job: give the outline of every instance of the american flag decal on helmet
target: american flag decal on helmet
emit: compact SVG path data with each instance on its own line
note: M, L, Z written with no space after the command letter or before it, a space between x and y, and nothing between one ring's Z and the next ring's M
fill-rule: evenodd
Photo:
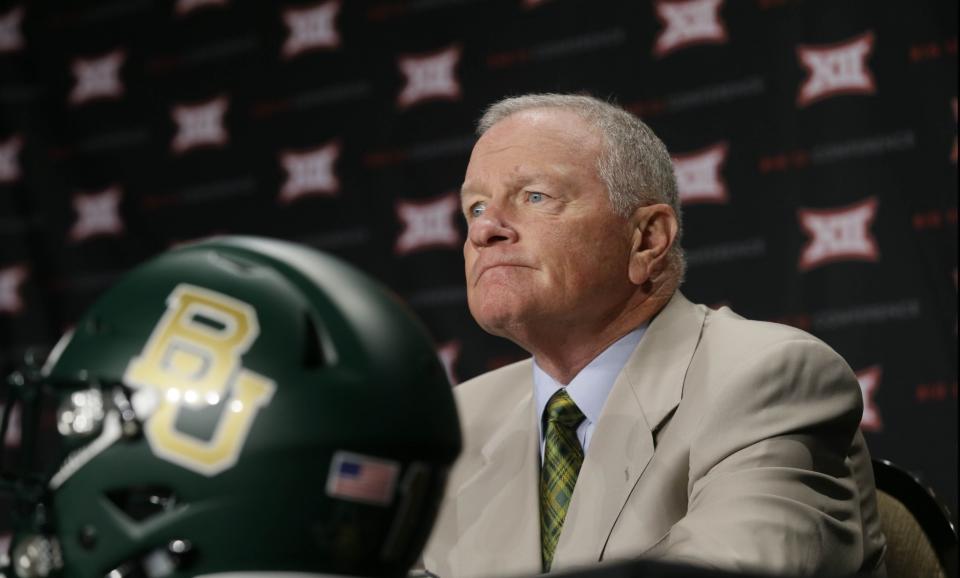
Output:
M391 461L338 450L333 456L327 482L326 491L329 496L345 500L384 506L392 502L400 467L398 463Z

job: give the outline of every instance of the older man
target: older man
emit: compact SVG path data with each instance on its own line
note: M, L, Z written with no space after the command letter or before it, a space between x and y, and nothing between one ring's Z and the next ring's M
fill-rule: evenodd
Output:
M645 556L726 568L809 575L865 572L883 576L883 539L879 529L869 456L858 428L863 403L854 374L835 352L812 336L790 327L745 320L725 308L717 311L689 303L678 291L684 272L679 205L671 162L665 147L646 125L622 109L586 96L530 95L498 101L483 116L462 189L462 206L470 230L464 249L469 308L480 326L523 347L533 357L470 380L455 390L465 430L465 450L452 475L445 501L424 558L426 568L444 578L531 574L603 561Z

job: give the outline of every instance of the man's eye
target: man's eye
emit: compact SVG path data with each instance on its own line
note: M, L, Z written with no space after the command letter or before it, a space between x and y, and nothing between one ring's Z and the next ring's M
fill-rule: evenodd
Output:
M470 216L475 218L482 215L486 206L484 202L478 202L470 206L469 211Z
M529 192L528 195L528 200L532 203L539 203L543 201L545 197L542 193L536 192Z

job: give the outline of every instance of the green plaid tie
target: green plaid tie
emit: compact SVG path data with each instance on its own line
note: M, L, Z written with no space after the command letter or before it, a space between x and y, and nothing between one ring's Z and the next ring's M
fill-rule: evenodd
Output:
M545 444L540 486L541 537L543 572L549 572L557 544L583 459L583 452L575 431L585 417L564 389L560 389L549 399L544 413L545 425L544 432Z

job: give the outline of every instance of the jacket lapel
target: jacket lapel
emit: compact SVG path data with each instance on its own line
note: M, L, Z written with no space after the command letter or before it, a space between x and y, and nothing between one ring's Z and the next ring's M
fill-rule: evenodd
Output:
M577 482L554 558L553 569L567 568L600 560L608 538L630 494L640 479L655 450L654 434L675 409L681 399L684 377L698 343L706 309L691 304L678 291L663 310L655 317L612 388L591 439Z
M453 558L456 576L485 575L535 574L541 571L538 482L540 457L533 394L532 369L526 374L524 383L512 384L510 388L524 393L481 450L482 465L475 474L461 485L456 497L458 527L461 531Z

